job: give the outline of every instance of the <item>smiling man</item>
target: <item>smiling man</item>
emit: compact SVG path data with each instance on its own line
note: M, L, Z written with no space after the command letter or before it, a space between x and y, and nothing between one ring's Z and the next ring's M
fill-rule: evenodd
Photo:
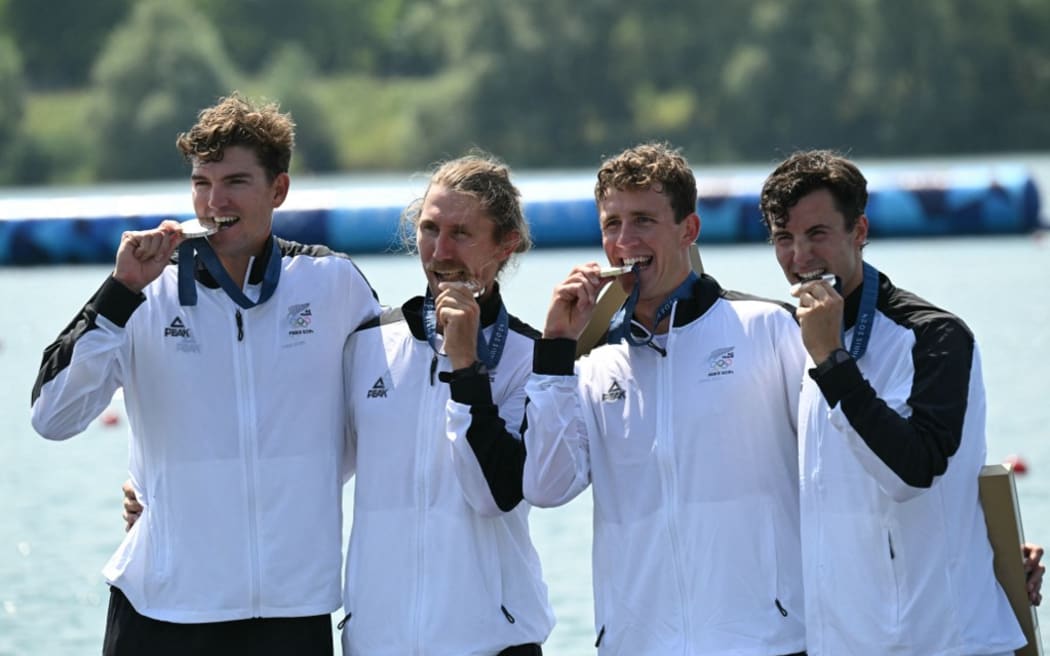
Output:
M978 475L985 462L985 400L979 350L971 332L959 318L902 289L862 258L868 235L866 179L854 164L830 151L799 152L781 163L765 181L760 203L778 261L799 300L798 317L810 367L802 386L799 420L802 544L808 650L812 655L873 654L986 656L1012 653L1026 642L993 572L991 547L978 495ZM1029 589L1038 604L1039 570ZM821 278L828 273L838 279L840 286Z
M610 326L606 343L574 365L575 344L592 314L600 288L609 282L596 262L580 265L555 289L541 340L537 341L528 391L524 495L535 506L563 505L593 484L595 629L600 654L781 656L804 650L798 523L797 455L795 421L804 356L793 315L786 306L722 289L711 276L693 274L688 253L700 230L695 179L683 157L663 144L645 144L625 151L602 164L595 189L605 255L612 266L633 266L618 282L630 295Z
M145 509L103 571L111 590L103 654L332 654L330 613L340 606L342 462L346 414L342 400L342 369L339 357L348 334L380 312L374 293L353 262L324 248L286 242L271 235L272 216L289 191L288 169L294 141L294 123L274 105L257 106L235 95L201 112L196 126L178 138L178 146L191 165L192 203L201 223L219 230L205 238L186 239L174 221L152 230L123 234L113 273L45 353L32 396L32 424L45 438L63 440L82 432L122 387L131 427L129 464L132 486ZM169 259L178 247L178 264Z
M351 336L345 351L346 404L349 411L349 470L355 473L353 525L347 554L342 631L344 655L399 656L412 653L489 656L538 656L554 622L538 557L528 534L529 505L522 502L522 470L526 453L520 435L525 403L524 385L529 373L536 331L507 312L497 279L513 255L526 251L531 243L517 188L512 184L507 167L492 156L478 153L445 162L434 171L423 197L404 212L405 237L418 253L427 280L424 293L387 312Z

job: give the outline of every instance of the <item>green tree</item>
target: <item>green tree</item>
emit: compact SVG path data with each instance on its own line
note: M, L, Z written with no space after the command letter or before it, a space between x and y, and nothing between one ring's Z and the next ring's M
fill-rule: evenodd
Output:
M537 0L524 0L512 3L447 0L417 6L405 21L414 31L405 35L408 42L418 41L460 78L470 80L455 126L444 124L450 129L436 145L444 156L477 145L507 157L516 165L535 166L570 163L593 163L590 156L608 134L615 134L630 112L623 102L622 88L613 83L604 43L621 10L610 0L581 0L568 8Z
M17 48L12 39L0 34L0 143L9 144L18 132L22 119L25 101L25 92L21 60Z
M214 25L221 26L224 41L233 59L242 70L256 74L270 61L274 52L287 45L294 45L309 53L321 73L344 72L379 73L388 66L389 52L404 7L410 0L300 0L293 5L281 0L193 0L194 4Z
M26 92L20 56L14 40L0 33L0 143L5 144L0 150L0 185L24 185L45 182L52 171L52 162L48 160L39 143L34 140L34 136L25 130ZM4 12L0 5L0 16Z
M337 156L333 137L327 121L318 103L308 92L309 83L317 76L316 66L306 51L297 45L288 44L278 49L262 74L262 79L267 95L279 103L283 111L290 112L296 124L296 153L292 164L298 171L311 172L325 172L337 169Z
M23 55L26 75L34 88L73 88L88 83L91 63L96 60L110 31L126 16L132 4L131 0L50 0L43 2L36 0L7 0L7 9L4 24L8 25Z
M876 146L885 154L959 153L1031 148L1048 142L1050 128L1044 118L1050 91L1050 56L1043 42L1050 25L1050 8L1046 4L1021 1L990 3L975 1L932 0L923 4L891 3L892 10L885 13L884 29L875 48L883 101L877 116L883 141ZM904 28L920 25L922 30Z
M864 49L868 41L866 36L879 16L864 13L867 2L820 3L815 0L761 0L753 3L738 30L736 40L727 44L729 56L715 92L723 98L722 117L726 148L732 158L774 160L798 148L821 146L848 149L856 135L849 129L854 120L856 85L862 83L868 73Z
M186 171L174 144L176 135L190 126L197 112L234 88L235 73L215 29L187 5L176 0L146 0L137 5L127 21L113 33L93 71L96 93L90 119L99 137L96 171L98 179L140 179L178 177Z

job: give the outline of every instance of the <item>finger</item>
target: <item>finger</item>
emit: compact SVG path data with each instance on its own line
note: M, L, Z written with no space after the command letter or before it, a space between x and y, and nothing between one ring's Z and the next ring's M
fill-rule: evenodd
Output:
M462 282L443 282L438 285L440 291L436 301L438 304L451 301L464 305L469 305L476 304L475 291L474 286L468 283Z
M808 290L804 289L800 289L797 293L792 293L799 301L799 307L808 307L814 304L814 299L812 295Z
M135 233L135 239L137 248L135 252L136 257L143 259L155 258L159 255L169 255L182 239L181 231L177 230L177 223L174 230L166 221L157 229Z
M135 521L141 516L141 511L130 511L125 509L122 513L122 517L125 521L133 523Z
M455 308L446 307L437 310L437 319L439 324L443 327L447 327L459 320L463 317L463 313Z
M135 242L133 254L136 258L142 261L152 260L157 251L159 243L159 235L155 233L141 233Z

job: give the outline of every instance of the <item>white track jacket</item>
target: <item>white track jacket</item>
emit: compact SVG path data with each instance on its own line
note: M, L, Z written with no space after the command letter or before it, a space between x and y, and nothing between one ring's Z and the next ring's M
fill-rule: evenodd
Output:
M1026 642L992 568L992 553L978 496L978 474L985 461L985 396L978 348L969 330L958 318L895 286L882 275L868 350L858 361L848 360L823 374L818 381L806 375L800 403L801 507L809 656L970 656L1011 652ZM850 327L857 316L862 287L846 298L845 316ZM846 344L852 340L853 328L846 333Z
M282 259L279 282L271 299L246 310L236 305L202 267L196 271L197 305L179 305L177 266L171 265L139 295L109 278L46 353L33 395L33 425L47 439L66 439L81 432L106 407L117 389L122 387L130 425L129 464L131 479L145 510L103 570L107 581L121 589L139 613L158 620L191 623L262 617L293 617L330 613L339 607L342 478L345 414L342 399L341 351L349 333L378 314L379 306L368 283L350 260L329 251L278 240ZM268 256L254 260L245 293L256 299Z
M591 483L594 502L593 573L597 640L601 656L771 656L804 650L803 603L800 563L796 422L798 394L804 359L797 323L785 306L721 290L713 278L702 276L689 299L676 302L666 342L666 357L650 346L605 345L579 361L573 374L574 341L539 340L528 392L524 494L535 506L557 506L570 501Z
M525 455L520 436L525 400L524 385L530 370L535 331L511 316L502 358L488 376L477 375L446 383L449 359L436 355L426 339L421 312L422 298L417 297L354 334L346 346L346 404L349 409L348 471L355 472L353 526L347 554L342 642L345 656L492 656L512 645L544 642L555 624L539 562L528 533L529 505L522 502L521 481ZM488 340L501 302L497 291L482 307L482 323Z

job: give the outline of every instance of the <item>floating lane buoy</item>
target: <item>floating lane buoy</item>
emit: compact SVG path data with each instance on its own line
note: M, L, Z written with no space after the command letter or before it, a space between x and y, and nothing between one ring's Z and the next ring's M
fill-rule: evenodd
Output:
M106 411L101 415L100 420L103 425L109 427L115 426L119 424L120 420L119 414L113 411Z
M1009 466L1015 474L1021 476L1027 474L1028 468L1026 461L1021 456L1014 454L1008 456L1004 459L1003 464Z

